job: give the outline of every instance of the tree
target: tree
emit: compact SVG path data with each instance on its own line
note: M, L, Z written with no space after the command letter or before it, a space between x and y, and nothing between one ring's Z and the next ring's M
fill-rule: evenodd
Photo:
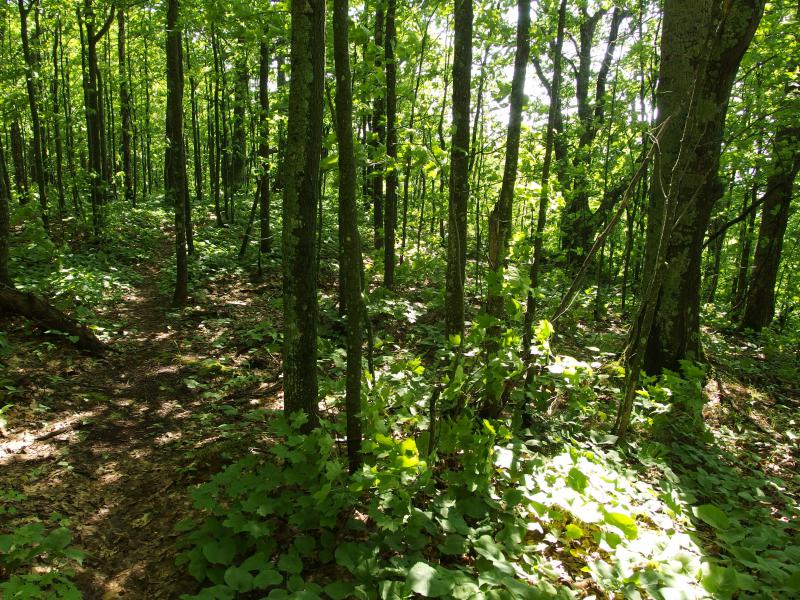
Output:
M349 58L349 29L348 0L334 0L333 14L334 54L336 77L336 130L338 146L339 186L339 230L342 264L341 274L347 329L346 403L348 458L351 472L355 472L361 464L361 372L362 341L361 250L356 205L356 168L353 131L351 78ZM393 1L390 0L389 11L393 12Z
M125 19L125 6L119 8L117 15L118 35L118 45L119 91L120 116L121 120L121 148L125 195L125 199L135 205L135 198L133 190L134 181L133 177L131 143L131 129L132 131L129 85L126 66L126 42Z
M517 5L518 10L516 47L510 101L509 119L507 128L505 164L500 194L489 217L488 264L489 269L486 308L488 314L501 322L504 317L503 277L512 224L513 202L518 166L520 137L525 80L530 51L530 0L518 0ZM499 401L500 381L487 382L487 402L491 405L496 405ZM497 348L497 338L501 329L499 325L490 329L488 337L489 351L494 352Z
M82 40L86 48L85 55L86 64L83 75L84 99L89 160L90 196L91 201L93 230L95 236L100 236L103 226L103 214L110 183L107 178L108 169L103 166L108 162L104 156L103 141L104 121L103 117L102 84L97 54L97 44L108 31L114 19L115 11L111 10L100 28L95 30L94 12L92 0L84 0L84 11L81 17L79 8L78 14L85 36Z
M445 316L446 334L462 339L464 331L464 285L466 258L467 212L469 193L469 151L470 137L469 133L473 11L472 0L455 0L454 13L453 96L453 129L451 147L449 199L448 206L447 271L446 275Z
M173 302L177 306L185 305L188 293L188 272L186 226L186 166L183 133L183 74L182 37L178 23L179 13L179 0L168 0L167 11L166 35L167 81L168 86L167 104L166 137L168 141L169 157L167 168L166 196L172 200L175 217L176 279Z
M644 272L646 277L661 272L652 326L647 337L643 369L654 374L665 368L678 370L680 359L700 360L702 356L699 324L701 259L704 238L714 204L723 192L718 175L722 138L731 88L741 59L751 40L763 12L764 0L738 0L729 4L711 0L666 0L664 7L661 59L657 95L658 124L667 123L659 151L655 157L648 214L647 241ZM663 246L664 265L659 264Z
M396 35L396 0L388 0L386 16L385 58L386 80L386 183L384 233L384 285L388 290L393 287L394 281L397 210L398 167L397 156L397 66L395 57Z
M260 252L267 254L271 252L272 236L270 229L270 192L269 131L269 98L268 81L270 61L269 56L269 48L266 40L262 39L260 45L259 90L260 126L260 135L258 153L261 163L262 172L259 184L260 211L259 215L260 233Z
M2 141L0 139L0 286L13 286L9 271L10 224L10 191L7 185L6 168L6 159Z
M800 171L800 127L787 125L778 131L773 144L773 158L766 191L764 192L762 213L751 277L746 295L746 301L741 323L742 327L759 331L770 324L775 314L775 289L785 233L788 223L795 179Z
M39 105L36 81L38 66L30 46L27 20L30 11L36 7L36 0L33 0L26 8L24 0L18 0L21 38L26 70L25 74L28 99L32 125L32 139L34 170L34 174L37 184L41 213L41 217L45 230L49 231L49 220L47 198L47 189L46 174L44 166L44 150L43 133L39 115Z
M318 391L317 374L317 285L315 236L317 221L318 181L322 142L323 95L325 56L325 0L295 1L291 5L291 43L290 54L291 72L286 149L284 164L283 228L282 233L283 261L283 289L284 339L283 358L284 410L288 415L301 410L308 415L310 425L316 424Z
M653 167L640 307L630 329L625 356L627 367L624 398L618 409L614 430L621 440L627 432L640 372L658 373L665 368L678 371L682 359L701 360L699 323L700 283L702 245L713 207L722 190L718 175L722 138L730 93L738 66L761 18L764 5L761 0L744 0L723 6L714 1L667 0L665 4L661 44L661 60L656 98L660 139Z

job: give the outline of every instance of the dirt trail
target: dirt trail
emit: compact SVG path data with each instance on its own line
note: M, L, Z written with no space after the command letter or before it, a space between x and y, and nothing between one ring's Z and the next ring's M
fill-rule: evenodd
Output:
M46 403L49 410L9 421L8 437L0 437L0 489L21 491L28 498L18 507L22 516L45 519L55 511L69 520L75 544L86 552L86 559L75 580L87 600L174 598L195 588L194 581L175 566L177 536L173 527L189 510L186 487L202 479L220 465L198 465L198 447L208 447L192 416L205 401L185 384L185 359L208 350L191 316L168 313L168 301L160 294L155 283L156 267L140 266L141 282L106 317L124 325L124 332L110 344L114 350L104 359L85 358L68 349L11 373L24 393L14 397L15 405ZM221 310L206 294L204 310ZM219 459L220 452L208 452L212 462ZM149 263L160 262L169 256L161 256Z

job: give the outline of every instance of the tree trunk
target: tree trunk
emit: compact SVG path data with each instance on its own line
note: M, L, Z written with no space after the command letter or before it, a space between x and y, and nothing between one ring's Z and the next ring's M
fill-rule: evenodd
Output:
M5 152L0 138L0 286L4 285L9 287L13 286L9 270L10 227L10 214L9 210L10 198L10 191L7 185Z
M724 4L715 0L666 0L664 8L661 60L657 97L658 123L669 119L660 150L655 159L648 223L645 274L655 273L660 244L666 244L666 266L644 358L645 372L658 373L664 368L678 370L681 359L698 360L702 358L699 321L702 245L713 207L723 191L718 176L722 137L731 88L741 59L759 23L764 7L764 0L741 0Z
M396 0L388 0L386 18L385 58L386 64L386 111L387 115L386 136L386 161L387 165L384 234L385 238L384 249L384 287L392 289L394 282L396 229L397 221L397 190L398 186L397 161L397 103L396 80L397 67L395 59L396 31L395 19L396 15Z
M248 97L248 73L244 37L238 40L239 54L235 62L232 134L231 145L231 193L234 197L244 183L246 178L247 153L246 140L246 126L245 119Z
M556 124L561 103L562 52L566 11L566 0L561 0L559 11L556 44L554 50L554 61L553 78L550 87L550 103L547 129L545 139L545 154L543 162L541 180L541 188L535 234L533 254L529 272L530 278L530 290L527 295L523 335L523 347L525 353L529 353L531 345L534 319L537 313L537 307L536 296L543 253L543 240L547 214L547 207L550 197L549 193L550 173L553 153L557 143L557 131Z
M63 154L62 125L60 115L59 88L60 74L58 52L61 42L61 20L57 18L55 26L52 51L53 76L51 82L52 122L55 151L55 170L58 206L60 218L64 218L66 210L63 176Z
M453 96L453 130L451 146L450 181L448 208L448 230L445 314L446 336L458 336L459 344L463 342L464 326L464 285L466 258L467 216L469 189L470 93L471 77L473 11L472 0L455 0L454 17Z
M47 200L47 191L46 172L44 168L44 154L43 133L39 117L37 92L35 79L38 66L34 60L34 56L30 47L27 20L29 11L35 8L35 2L26 8L24 0L18 0L20 19L20 27L25 70L26 86L32 125L33 164L39 197L39 203L41 211L41 217L44 228L49 234L49 220Z
M78 348L95 355L102 355L106 349L105 345L98 339L90 329L83 325L78 323L42 299L32 294L20 292L8 285L0 284L0 314L17 315L25 317L37 323L45 329L63 331L71 337Z
M334 0L333 26L334 34L334 54L336 77L336 129L339 151L338 157L339 175L339 218L343 265L341 272L343 295L347 325L346 403L348 460L351 473L357 471L361 464L361 444L362 430L360 418L361 406L362 340L362 305L360 275L362 260L356 208L356 166L353 134L351 81L348 34L349 23L348 12L348 0ZM387 22L387 43L390 29L389 19L393 20L394 0L390 0Z
M168 0L167 11L166 60L167 86L167 126L166 135L170 156L165 196L173 202L175 219L176 281L173 298L173 305L182 306L186 303L188 292L188 273L186 227L186 171L183 132L183 66L181 32L178 24L179 0Z
M117 19L118 31L118 50L119 82L119 95L120 113L122 168L124 180L125 200L135 206L134 182L131 159L131 115L129 87L129 83L126 73L126 51L125 10L122 6L118 11Z
M501 324L505 316L503 288L504 272L512 224L513 202L518 165L522 110L526 73L530 52L530 0L518 0L517 5L518 10L516 48L510 100L510 108L506 142L506 156L500 195L489 216L488 250L489 267L486 306L487 313L501 322L491 328L487 336L487 349L490 361L497 350ZM502 389L502 382L495 377L487 381L486 390L487 411L494 416L499 412L499 405ZM491 368L488 372L495 373Z
M265 254L269 254L272 248L270 213L270 172L269 149L269 106L268 79L270 63L268 43L262 39L260 46L260 65L259 92L260 124L258 153L261 163L261 172L259 184L260 188L260 212L259 216L260 228L260 251Z
M775 314L775 288L785 234L788 222L794 182L800 169L800 126L785 126L777 133L774 143L772 171L768 179L751 276L741 326L758 331L770 324Z
M12 158L13 159L15 184L17 191L19 204L26 204L29 200L28 181L24 150L24 142L18 116L15 114L11 124L11 130L10 134Z
M372 163L368 173L372 183L373 216L374 234L374 246L377 250L383 247L384 238L383 234L384 222L383 210L384 198L384 193L383 189L385 162L383 154L383 148L386 141L385 125L384 120L386 99L379 91L375 96L373 103L371 132L372 131L371 147L372 151ZM383 49L384 43L383 37L384 17L383 7L385 0L377 0L375 22L375 45L379 50ZM376 70L384 70L383 58L379 54L375 60Z
M304 2L293 2L291 10L291 71L287 141L284 168L283 228L282 235L283 259L284 357L284 409L287 415L302 410L309 416L308 427L316 425L318 408L317 357L317 320L318 310L315 248L316 214L322 141L323 94L325 57L325 0L308 0Z

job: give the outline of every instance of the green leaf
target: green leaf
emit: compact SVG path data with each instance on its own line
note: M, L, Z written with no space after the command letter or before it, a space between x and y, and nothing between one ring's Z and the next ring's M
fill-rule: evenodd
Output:
M229 587L238 592L248 592L253 589L253 576L246 570L240 567L230 567L225 571L224 580Z
M283 582L283 577L276 569L268 568L260 571L253 581L253 586L258 589L265 589L269 587L278 585Z
M302 561L296 553L291 552L289 553L285 553L281 555L278 561L278 569L293 574L298 574L302 572L303 565Z
M447 555L461 555L465 553L467 549L465 537L457 534L451 534L446 536L444 542L438 545L439 551Z
M568 473L567 480L568 485L574 490L581 494L583 494L588 486L588 479L580 470L573 466Z
M344 581L337 581L324 586L324 592L333 600L344 600L345 598L349 598L353 591L353 587L352 583Z
M565 531L565 536L567 540L576 540L582 538L584 534L583 530L578 526L571 523L566 526Z
M220 540L216 540L206 543L202 549L203 554L210 563L215 564L230 565L236 553L236 541L230 538Z
M716 529L728 529L730 526L730 522L727 516L722 510L715 506L710 504L706 504L691 508L694 516Z
M633 518L623 513L606 513L605 518L605 522L621 530L627 539L632 540L638 536L638 529Z
M425 562L417 562L410 570L407 577L407 583L413 591L425 597L434 598L445 596L452 590L454 582L451 578L447 577L446 572L441 572Z

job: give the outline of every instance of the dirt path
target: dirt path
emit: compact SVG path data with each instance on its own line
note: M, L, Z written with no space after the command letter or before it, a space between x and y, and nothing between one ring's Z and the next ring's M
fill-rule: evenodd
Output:
M111 342L114 351L101 361L79 356L70 350L54 353L12 373L23 393L14 397L15 405L25 405L26 394L32 407L47 405L47 410L10 418L8 436L0 439L0 489L15 490L25 495L18 517L48 518L54 511L69 519L75 544L86 552L86 559L75 580L87 600L125 598L174 598L195 588L194 581L175 566L177 536L173 527L189 510L187 487L219 468L225 448L197 420L199 412L214 424L208 401L186 384L188 366L210 356L232 355L230 348L208 345L214 335L190 309L181 314L168 312L167 300L157 291L155 266L138 267L142 280L107 317L125 326L119 337ZM249 302L229 300L250 290L225 289L226 294L203 294L204 306L195 308L196 314L229 314L228 322L247 309ZM264 406L275 401L274 393L258 401Z

